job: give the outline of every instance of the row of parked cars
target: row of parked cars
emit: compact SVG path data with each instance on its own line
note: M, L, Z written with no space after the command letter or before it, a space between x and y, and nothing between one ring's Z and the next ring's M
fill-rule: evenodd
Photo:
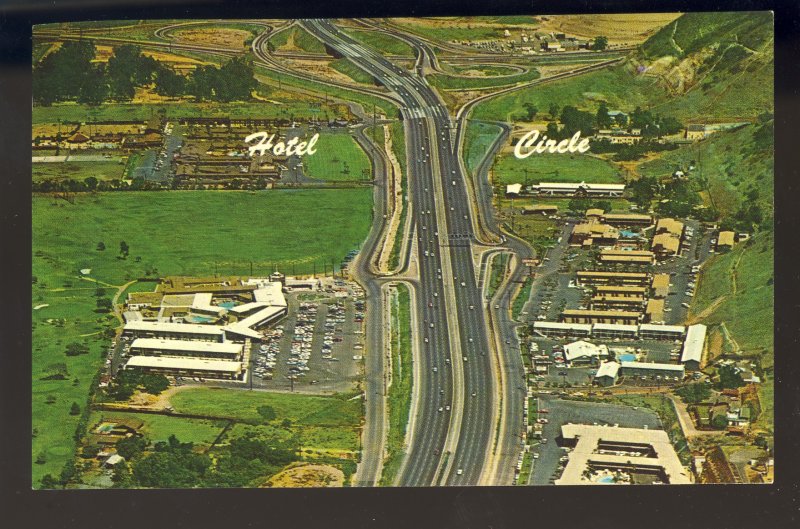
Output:
M265 335L265 338L256 355L255 362L254 373L261 378L272 379L274 369L277 362L277 356L280 351L280 342L284 335L284 326L281 324L269 330Z

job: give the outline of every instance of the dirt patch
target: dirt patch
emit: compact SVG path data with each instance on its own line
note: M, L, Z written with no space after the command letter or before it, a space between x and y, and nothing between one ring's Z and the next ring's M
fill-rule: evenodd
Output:
M246 41L253 37L249 31L230 28L204 28L202 29L186 29L173 32L173 36L179 41L194 44L228 48L233 49L247 49Z
M591 38L597 36L606 36L610 44L632 45L641 43L660 29L680 16L680 13L637 13L637 14L575 15L544 16L539 18L540 22L539 31L546 32L557 32L578 37Z
M344 484L344 474L340 469L327 465L308 464L285 469L268 480L262 487L293 488L336 487L342 487Z

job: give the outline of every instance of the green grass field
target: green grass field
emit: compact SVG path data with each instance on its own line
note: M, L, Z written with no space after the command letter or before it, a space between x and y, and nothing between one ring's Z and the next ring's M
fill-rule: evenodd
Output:
M293 422L304 426L321 427L349 426L358 425L361 417L361 404L360 399L349 400L356 394L344 394L333 396L312 396L295 393L274 393L258 391L245 391L234 389L200 387L181 390L169 399L176 412L197 414L215 417L228 417L243 421L262 421L257 408L264 405L273 407L279 420L289 419Z
M251 259L254 273L269 273L274 261L289 273L311 273L314 264L339 260L365 237L370 223L371 193L369 189L276 191L253 194L245 192L167 192L107 193L75 196L75 204L38 195L32 198L33 229L32 304L49 305L33 312L32 397L34 437L32 451L33 460L44 453L46 462L33 465L34 484L47 473L57 476L74 451L73 435L79 418L68 414L72 401L84 407L92 379L103 362L102 355L109 342L98 333L117 324L115 318L94 312L96 283L79 279L79 269L91 268L90 277L107 285L120 285L156 266L160 275L176 274L249 273ZM63 352L70 342L88 343L91 353L69 358ZM64 363L68 372L66 380L41 380ZM120 240L128 242L131 253L127 260L116 259ZM99 241L106 243L106 251L95 250ZM112 298L115 288L108 288L103 295ZM152 290L152 284L142 284L144 290ZM256 224L242 219L259 219Z
M365 44L385 54L413 57L415 55L414 50L411 46L400 40L388 34L376 31L349 30L344 32Z
M367 155L349 134L328 134L320 137L315 154L305 157L305 175L327 181L366 181L371 180L371 165Z
M506 65L496 64L453 64L443 63L442 66L447 72L454 74L461 75L468 73L476 72L486 77L499 76L507 76L519 73L518 69Z
M715 256L702 268L696 294L691 307L690 316L701 314L718 300L723 299L702 321L708 325L723 323L742 352L762 357L762 365L771 366L774 353L774 318L773 309L774 287L772 283L774 272L774 238L772 232L763 232L753 237L750 242L738 244L728 253ZM735 276L736 292L733 292L733 276Z
M341 58L331 61L330 66L334 69L347 76L357 83L368 85L373 87L377 84L375 78L362 70L347 58Z
M622 181L620 176L612 164L604 160L589 155L577 154L535 154L525 159L518 159L511 153L504 153L499 155L492 171L494 186L517 183L530 184L544 182L571 182L602 183L616 183Z
M407 287L401 284L397 286L397 294L396 301L392 305L392 381L389 391L388 403L389 407L389 431L387 437L387 449L388 455L384 465L381 480L381 485L388 486L394 483L405 453L403 449L409 417L411 396L413 380L411 341L410 308L410 294Z
M522 309L530 296L532 285L532 278L528 277L514 299L512 307L512 319L519 320Z
M167 441L170 435L174 435L184 442L192 442L198 445L209 446L224 429L227 421L211 421L145 413L135 413L111 411L93 411L90 417L89 426L89 431L94 428L103 420L110 420L124 418L133 418L143 421L144 425L140 431L152 444L161 441Z
M314 108L305 100L294 101L289 97L277 97L271 94L267 96L271 102L255 101L223 103L209 102L176 102L145 104L123 103L107 103L94 107L72 103L60 103L47 107L35 105L32 111L33 123L55 123L59 121L67 123L77 123L93 121L144 121L162 112L169 119L184 117L212 117L289 118L300 119L320 116L320 112L327 112L336 117L348 117L348 114L338 113L335 107Z
M478 166L485 156L491 144L500 134L502 130L499 126L489 123L473 120L469 120L467 126L463 149L466 167L473 177Z
M289 51L293 49L289 44L290 39L294 43L294 47L306 52L317 53L325 53L325 46L317 39L300 26L294 26L289 29L278 32L269 38L269 42L274 46L277 51Z
M516 75L504 76L475 77L453 76L438 74L433 74L428 77L430 84L436 88L445 89L454 89L475 90L494 87L509 86L539 78L540 74L534 67L527 71Z
M477 120L494 120L513 121L515 116L524 114L524 103L531 103L539 109L540 114L545 114L552 103L562 106L572 105L585 110L596 111L600 101L605 100L611 109L631 110L638 105L644 107L651 106L663 99L663 92L655 83L653 79L635 75L632 70L622 67L611 67L576 77L540 84L486 100L476 106L470 117Z
M389 128L392 145L392 151L397 159L402 171L401 179L402 197L402 207L400 219L400 228L396 232L395 237L389 259L389 268L394 269L399 265L400 253L403 237L405 232L402 228L405 224L408 209L407 198L407 177L408 179L404 129L403 122L396 121L391 124Z
M81 181L86 178L92 176L100 180L105 180L122 179L127 164L116 161L101 161L99 162L91 162L37 163L32 164L32 181L55 180L72 179Z

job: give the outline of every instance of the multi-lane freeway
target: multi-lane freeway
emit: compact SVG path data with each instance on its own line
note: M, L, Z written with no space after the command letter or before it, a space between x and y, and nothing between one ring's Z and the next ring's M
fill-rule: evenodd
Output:
M402 100L413 222L416 240L416 257L419 262L419 281L416 294L417 306L415 327L420 351L419 403L410 440L410 449L400 477L400 484L412 486L479 484L494 430L495 384L483 304L475 275L472 250L472 211L453 143L450 116L436 94L422 78L392 64L377 52L352 39L326 20L307 20L302 23L311 33L373 76Z

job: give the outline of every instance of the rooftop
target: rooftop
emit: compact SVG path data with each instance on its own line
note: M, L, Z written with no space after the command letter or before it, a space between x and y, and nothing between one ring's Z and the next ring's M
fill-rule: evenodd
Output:
M241 362L228 361L222 360L212 360L181 357L182 358L158 356L132 356L125 365L125 369L136 367L174 369L182 369L204 371L214 371L230 373L238 373L242 371L242 366Z
M606 467L640 465L644 468L658 468L662 470L670 484L687 484L691 483L687 470L682 466L666 432L662 430L657 430L574 424L566 424L561 427L562 438L569 440L577 439L577 444L569 456L569 460L561 476L555 483L559 485L582 485L594 484L583 476L585 471L597 466ZM655 453L655 457L606 454L597 453L599 444L603 441L624 444L650 445Z

